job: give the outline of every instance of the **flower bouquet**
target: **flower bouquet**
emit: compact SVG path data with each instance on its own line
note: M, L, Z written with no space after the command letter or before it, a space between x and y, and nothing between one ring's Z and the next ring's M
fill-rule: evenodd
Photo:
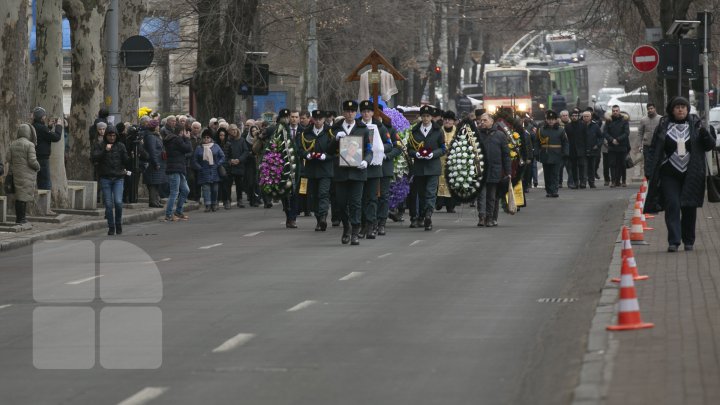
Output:
M411 129L410 123L403 114L393 108L382 111L391 119L391 126L396 129L401 149L404 151L396 157L393 162L394 172L394 178L389 189L389 205L390 209L394 209L404 202L409 194L411 178L409 174L409 167L406 155L407 151L405 146L410 135Z
M446 183L451 194L454 198L461 202L469 202L475 199L480 189L484 173L484 157L482 152L475 143L473 133L468 126L464 126L451 142L446 163L445 176Z
M265 193L274 197L282 197L292 190L294 184L295 164L294 150L291 145L291 143L287 138L284 128L278 127L278 130L274 136L269 146L263 155L259 168L260 172L259 181L260 186Z

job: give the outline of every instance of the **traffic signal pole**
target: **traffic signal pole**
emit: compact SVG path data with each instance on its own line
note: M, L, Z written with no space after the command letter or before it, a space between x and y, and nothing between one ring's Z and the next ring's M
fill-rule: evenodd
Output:
M709 77L708 44L708 14L707 9L704 14L704 21L703 28L704 32L703 39L703 52L702 56L703 64L703 95L704 101L705 115L706 119L704 121L707 130L708 129L709 121L710 102L709 97Z
M119 29L118 23L119 15L119 0L111 0L109 6L106 16L106 26L105 30L106 46L106 59L107 63L105 67L105 102L110 114L108 118L115 124L119 123L123 119L120 117L118 100L119 94Z

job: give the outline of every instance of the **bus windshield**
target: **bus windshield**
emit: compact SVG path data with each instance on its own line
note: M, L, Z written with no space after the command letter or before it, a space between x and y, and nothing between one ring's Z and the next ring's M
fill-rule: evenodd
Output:
M555 54L571 54L577 52L577 41L573 40L565 40L563 41L554 41L549 43L550 47Z
M506 71L492 71L486 73L486 89L485 96L501 97L527 95L529 93L527 73L525 71L511 70Z

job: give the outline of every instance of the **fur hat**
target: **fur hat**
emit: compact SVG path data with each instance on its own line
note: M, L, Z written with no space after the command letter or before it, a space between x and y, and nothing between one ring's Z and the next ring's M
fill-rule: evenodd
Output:
M686 98L679 96L675 96L677 97L672 98L668 104L666 108L666 113L668 117L672 117L673 115L673 110L676 106L681 105L685 105L687 108L689 113L690 108L690 104L688 100Z
M32 112L33 120L35 121L39 121L44 117L47 115L45 109L39 106L34 108Z

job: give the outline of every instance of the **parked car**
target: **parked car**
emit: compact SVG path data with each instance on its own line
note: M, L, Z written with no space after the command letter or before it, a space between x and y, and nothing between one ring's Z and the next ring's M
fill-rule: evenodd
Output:
M711 125L715 128L716 132L720 133L720 107L715 107L709 110L709 124Z
M610 111L613 105L619 105L621 112L629 116L630 121L639 121L647 112L647 108L646 106L649 101L648 93L644 92L633 92L619 95L612 95L606 105L606 111Z
M603 116L606 110L607 103L613 95L625 94L625 89L621 87L606 87L598 90L597 95L592 95L592 100L596 114L601 117Z

